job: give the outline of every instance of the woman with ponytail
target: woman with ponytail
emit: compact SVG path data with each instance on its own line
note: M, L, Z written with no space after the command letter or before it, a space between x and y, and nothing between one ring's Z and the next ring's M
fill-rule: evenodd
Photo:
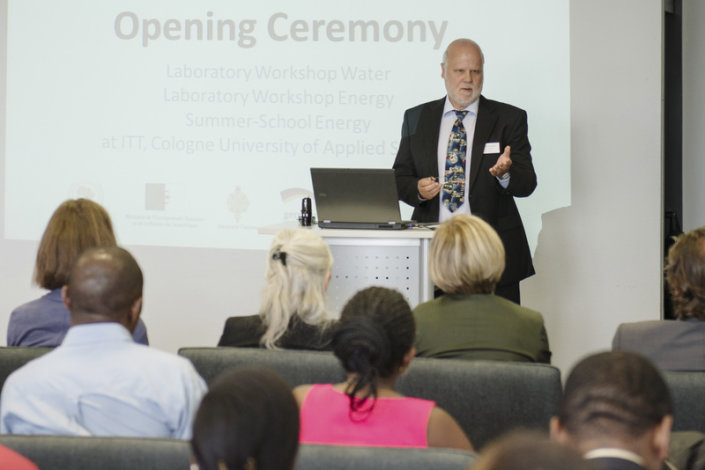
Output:
M294 389L294 394L299 404L301 426L300 443L317 444L404 447L445 447L472 450L470 442L454 419L432 401L405 397L394 390L397 377L406 370L415 353L413 345L415 330L414 318L407 302L399 292L382 287L370 287L355 294L345 306L333 335L333 351L347 373L347 379L344 383L304 385Z
M298 349L329 350L332 332L328 327L329 321L325 306L327 289L333 260L329 248L321 238L310 230L284 229L274 237L268 254L265 285L262 291L260 309L257 315L229 317L217 346L255 347Z

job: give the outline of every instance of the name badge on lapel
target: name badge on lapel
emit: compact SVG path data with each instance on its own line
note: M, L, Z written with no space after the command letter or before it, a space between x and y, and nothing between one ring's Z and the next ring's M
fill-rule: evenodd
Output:
M487 142L485 145L484 149L483 154L489 154L500 153L500 146L499 142Z

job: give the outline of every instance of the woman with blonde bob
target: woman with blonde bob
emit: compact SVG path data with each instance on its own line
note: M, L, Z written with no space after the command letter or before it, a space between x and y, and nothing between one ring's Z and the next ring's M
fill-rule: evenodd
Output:
M429 261L429 272L432 280L445 294L433 300L419 305L414 310L417 327L416 351L418 356L447 358L505 360L531 362L551 362L547 336L541 314L493 294L504 269L505 255L501 240L493 228L479 217L459 214L441 224L432 238Z
M328 284L333 260L329 248L321 238L310 230L284 229L274 237L267 257L266 283L262 291L260 310L258 315L232 317L228 318L218 345L223 346L280 348L289 349L330 349L331 333L325 303Z
M70 313L63 303L60 290L67 282L74 263L81 253L89 248L117 246L110 215L99 203L81 198L63 202L54 212L47 226L40 242L35 264L34 281L38 286L50 290L46 295L18 307L11 313L7 335L7 346L57 347L62 342L70 325ZM149 344L145 324L140 320L132 335L135 341L144 344Z

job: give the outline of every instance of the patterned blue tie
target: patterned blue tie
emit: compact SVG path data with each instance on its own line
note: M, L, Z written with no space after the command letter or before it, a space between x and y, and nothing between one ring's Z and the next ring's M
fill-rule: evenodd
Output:
M467 135L462 121L468 111L459 111L455 111L457 117L452 129L448 143L446 163L444 177L444 183L442 189L442 201L445 207L451 212L453 212L464 203L464 196L466 157L467 143L466 139Z

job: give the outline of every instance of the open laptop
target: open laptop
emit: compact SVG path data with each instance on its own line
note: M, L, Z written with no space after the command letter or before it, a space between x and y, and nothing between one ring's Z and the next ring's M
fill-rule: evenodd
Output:
M393 169L317 168L310 168L319 228L357 229L388 229L395 230L408 228L412 225L410 221L401 221L395 176Z

